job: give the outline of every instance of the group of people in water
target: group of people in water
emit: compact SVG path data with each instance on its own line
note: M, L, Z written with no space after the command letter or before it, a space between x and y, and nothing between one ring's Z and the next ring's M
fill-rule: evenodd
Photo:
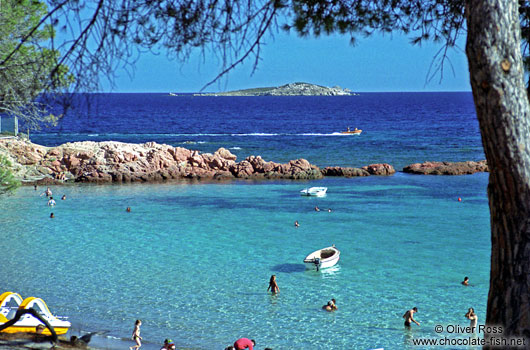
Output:
M317 206L315 206L314 211L319 212L322 210ZM299 222L297 221L295 221L294 225L296 228L300 226ZM330 208L329 207L326 211L330 213L332 212L332 209Z
M405 320L404 325L407 329L411 327L411 323L415 323L419 326L421 324L414 319L413 315L418 312L418 307L414 307L404 313L403 317ZM469 308L467 313L465 315L466 318L470 320L470 326L475 332L478 321L478 317L475 312L473 308ZM463 282L462 280L461 285L465 286L469 286L469 277L465 276Z
M276 294L280 292L280 289L277 283L276 279L276 275L272 275L270 278L269 283L267 290L272 292L272 294ZM336 300L333 298L325 305L321 308L327 311L334 311L338 309L336 305Z
M253 339L241 338L235 342L233 346L229 346L224 350L252 350L256 343ZM140 332L141 320L136 320L132 336L132 340L134 340L136 344L128 349L132 350L137 350L142 346ZM418 312L418 307L414 307L406 311L402 317L405 319L404 324L405 328L410 329L412 322L419 326L421 324L414 319L414 314ZM478 318L473 308L469 308L467 313L465 315L466 318L470 320L470 326L473 330L477 326ZM271 275L267 291L269 291L273 294L279 293L280 289L276 280L276 275ZM48 199L47 206L54 207L56 203L52 196L52 192L49 186L40 196L46 196ZM333 298L324 305L323 304L322 309L329 312L336 311L338 308L336 304L336 300ZM166 338L163 345L160 350L175 350L175 345L172 340ZM469 286L469 277L466 276L461 283L464 286ZM321 209L316 205L314 209L317 213ZM127 206L126 211L131 213L131 208ZM66 195L62 195L61 200L66 200ZM55 218L54 213L52 212L49 218ZM295 221L295 227L299 227L298 221ZM37 192L37 184L33 187ZM273 350L269 348L265 348L265 350ZM327 212L331 212L330 208Z
M414 314L418 312L418 307L414 307L411 309L406 311L402 317L405 318L404 325L408 330L411 326L411 323L414 323L419 326L421 324L414 319ZM468 312L464 316L470 320L470 328L475 329L478 322L478 317L475 313L474 308L469 308ZM274 294L281 292L276 280L276 275L272 275L269 281L269 285L266 291L270 291ZM328 303L322 306L322 309L329 312L338 310L337 309L336 301L333 297ZM464 286L469 286L469 277L467 275L461 283Z
M56 201L54 199L52 195L53 194L49 186L46 189L40 196L46 196L47 200L48 198L47 204L49 207L53 207L56 205ZM55 216L53 212L51 213L50 214L50 218L55 218ZM61 200L66 200L66 195L61 196ZM38 190L38 186L36 185L34 185L34 190L36 191Z

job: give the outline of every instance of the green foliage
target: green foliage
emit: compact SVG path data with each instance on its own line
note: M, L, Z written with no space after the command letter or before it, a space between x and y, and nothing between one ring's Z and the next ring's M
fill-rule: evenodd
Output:
M38 101L39 95L45 92L54 92L73 83L74 79L65 65L60 64L60 51L47 47L55 33L53 27L41 23L42 18L48 14L47 6L43 2L34 0L1 0L0 5L0 115L16 116L23 120L26 127L34 129L39 127L43 123L48 123L55 121L48 113L44 104Z
M16 180L11 170L12 165L9 161L6 156L0 154L0 195L8 194L9 193L13 193L20 185L20 181Z

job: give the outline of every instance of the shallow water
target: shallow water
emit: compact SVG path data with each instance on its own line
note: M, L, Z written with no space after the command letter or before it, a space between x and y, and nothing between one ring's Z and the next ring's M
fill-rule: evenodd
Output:
M23 187L15 195L0 200L0 229L2 240L3 262L0 266L1 289L44 298L53 313L70 317L74 331L106 330L111 337L129 338L136 318L143 320L142 335L150 350L170 336L178 346L200 349L222 349L241 336L257 339L257 348L290 349L300 348L315 349L418 349L410 344L410 338L438 336L434 331L435 324L469 324L464 315L469 307L474 307L482 324L485 316L489 277L490 236L489 215L486 192L487 174L448 177L415 176L399 173L391 177L334 178L305 182L279 181L208 183L181 182L143 185L73 185L53 187L55 198L67 194L67 201L58 200L55 208L46 207L46 200L30 187ZM306 270L302 261L309 252L335 243L341 251L341 260L336 267L318 272ZM409 331L403 329L403 312L414 306L420 308L416 318L422 325ZM323 198L304 198L297 193L306 186L328 186L328 195ZM266 292L269 276L275 273L281 292L273 296ZM324 312L320 308L333 296L340 310L333 313ZM460 282L466 274L470 278L472 287L462 287ZM333 211L314 212L314 206ZM293 226L295 219L301 223L299 229ZM48 218L52 210L57 218Z

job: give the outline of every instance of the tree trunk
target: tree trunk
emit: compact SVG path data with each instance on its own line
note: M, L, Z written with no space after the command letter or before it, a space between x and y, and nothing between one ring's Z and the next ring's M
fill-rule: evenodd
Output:
M523 348L530 349L530 120L530 110L524 80L523 66L520 48L520 26L517 0L466 0L466 17L468 29L466 52L468 58L471 84L485 152L490 172L488 192L491 219L491 241L492 245L490 283L487 310L486 325L502 327L504 334L484 334L487 341L493 337L518 338L527 342ZM502 343L501 349L512 348L510 343ZM485 349L494 348L486 345Z

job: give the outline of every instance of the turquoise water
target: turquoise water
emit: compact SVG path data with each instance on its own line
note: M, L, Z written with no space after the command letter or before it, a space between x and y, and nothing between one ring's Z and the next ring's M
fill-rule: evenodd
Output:
M136 318L143 320L142 333L147 349L155 349L169 336L177 346L196 349L223 349L242 336L257 339L257 348L288 349L419 349L409 344L411 338L436 337L435 324L469 324L464 315L469 307L474 307L482 324L484 320L489 282L490 231L486 191L487 174L447 177L415 176L399 173L392 177L332 178L307 182L281 181L209 183L175 183L136 185L73 185L52 187L56 200L66 193L67 201L57 200L57 207L50 209L39 195L45 188L23 187L13 196L0 199L0 233L3 253L0 274L1 289L43 298L54 314L69 316L74 331L108 331L107 336L129 338ZM302 260L310 251L334 244L342 251L340 263L336 267L319 272L305 270ZM409 331L403 329L403 313L415 305L420 310L415 318L422 324ZM298 192L306 186L328 186L326 198L302 198ZM275 296L266 293L269 277L275 273L281 292ZM323 312L320 307L333 297L340 309L333 313ZM460 282L466 275L470 277L472 287L462 287ZM314 212L314 206L333 211ZM300 228L293 227L294 220L299 220ZM119 348L132 345L129 340ZM48 218L52 210L57 218Z

